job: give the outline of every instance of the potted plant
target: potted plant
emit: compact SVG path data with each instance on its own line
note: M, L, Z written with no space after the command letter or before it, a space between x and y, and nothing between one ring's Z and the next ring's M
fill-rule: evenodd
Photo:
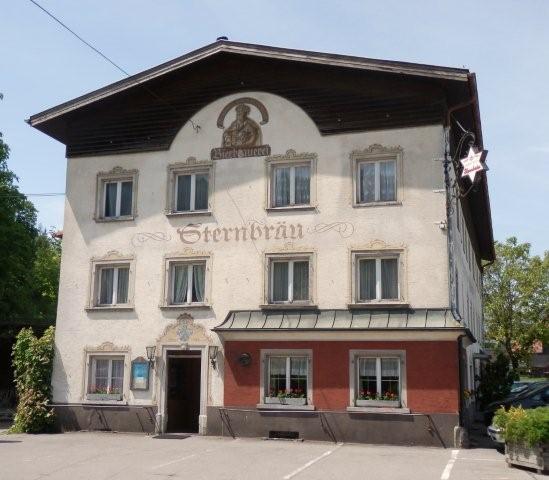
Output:
M519 465L536 469L539 473L549 469L549 407L542 407L526 410L521 407L512 407L507 411L502 407L496 413L494 417L494 425L501 428L503 437L505 441L505 452L507 464Z
M299 389L280 390L277 392L273 390L270 390L269 395L265 400L267 404L295 405L306 405L307 401L306 395L306 391L298 388Z
M88 400L103 401L118 401L122 400L122 393L120 389L114 388L110 389L102 387L95 387L90 389L90 391L86 397Z
M371 392L367 390L361 390L356 400L356 406L387 407L400 407L400 402L398 394L391 392L387 392L382 394L375 392Z

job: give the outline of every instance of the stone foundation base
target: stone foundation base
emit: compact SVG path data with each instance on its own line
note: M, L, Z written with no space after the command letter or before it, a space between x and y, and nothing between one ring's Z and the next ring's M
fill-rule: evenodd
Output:
M59 431L76 431L80 430L101 431L137 432L144 433L154 433L156 429L155 427L157 408L156 406L138 406L132 405L118 406L114 406L79 404L73 404L69 405L54 405L56 417L56 426Z
M208 407L207 418L207 435L243 437L267 437L284 434L292 432L301 439L340 442L405 445L417 445L450 448L454 446L454 429L459 423L459 416L455 414L419 414L343 412L326 412L312 411L308 412L262 411L251 408L247 409L216 407Z

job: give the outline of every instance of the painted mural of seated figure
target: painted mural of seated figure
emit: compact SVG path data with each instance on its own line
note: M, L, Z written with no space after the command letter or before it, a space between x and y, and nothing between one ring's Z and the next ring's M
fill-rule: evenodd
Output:
M231 124L223 133L223 147L242 147L240 148L252 147L261 145L261 128L255 121L249 118L250 108L247 104L240 104L236 106L236 118Z

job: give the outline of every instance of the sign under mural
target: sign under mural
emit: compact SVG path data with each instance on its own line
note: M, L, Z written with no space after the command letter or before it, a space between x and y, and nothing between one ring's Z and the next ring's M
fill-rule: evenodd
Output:
M217 126L224 130L222 136L222 147L211 149L211 160L233 158L263 156L268 156L271 152L270 146L262 143L262 134L261 125L266 124L269 120L268 112L264 105L256 99L249 97L243 97L232 101L224 107L219 116L217 122ZM236 114L236 119L225 129L224 124L226 116L234 107ZM261 116L260 125L250 117L251 106L255 107L259 112Z

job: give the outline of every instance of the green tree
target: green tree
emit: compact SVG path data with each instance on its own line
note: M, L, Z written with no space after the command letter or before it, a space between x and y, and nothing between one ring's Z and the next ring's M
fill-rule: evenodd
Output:
M549 339L549 252L545 252L543 257L531 255L529 243L519 243L515 237L510 237L504 243L496 242L496 261L486 269L484 279L484 294L487 334L487 339L495 342L504 350L511 362L514 371L516 372L521 364L527 363L531 355L534 341L539 340L546 343Z
M42 231L35 239L35 259L33 267L34 295L35 306L39 318L44 319L55 319L56 313L60 269L61 249L61 244L60 240L54 237L51 232Z

